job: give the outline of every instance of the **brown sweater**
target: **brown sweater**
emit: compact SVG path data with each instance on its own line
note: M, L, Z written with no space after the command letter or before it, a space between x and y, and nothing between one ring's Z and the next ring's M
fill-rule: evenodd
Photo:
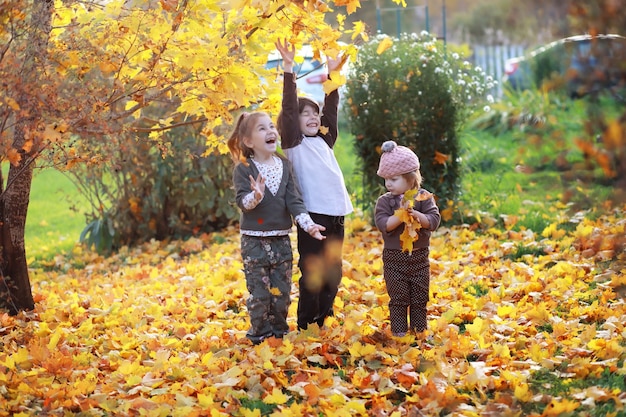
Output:
M279 188L275 196L267 190L258 205L253 210L246 210L243 205L243 198L251 192L250 177L257 178L260 173L251 158L247 160L247 165L241 162L235 166L233 176L236 195L236 204L241 209L240 224L240 229L245 230L265 231L286 230L293 227L293 218L307 211L300 194L296 187L291 165L289 161L281 157L283 165L283 174Z
M389 232L386 229L387 221L400 206L401 196L395 196L388 192L378 198L375 210L375 222L382 235L385 249L393 249L402 250L400 236L404 229L404 224ZM419 239L414 242L413 249L425 248L429 246L430 237L433 231L437 229L440 223L441 217L439 210L435 202L434 197L423 201L415 201L414 205L414 209L422 213L429 218L430 226L429 230L423 227L418 232ZM420 189L420 194L428 191Z

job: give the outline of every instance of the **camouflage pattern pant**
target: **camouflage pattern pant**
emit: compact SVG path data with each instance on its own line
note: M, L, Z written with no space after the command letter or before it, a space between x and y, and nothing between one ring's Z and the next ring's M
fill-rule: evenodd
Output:
M292 285L292 276L293 254L289 236L261 237L241 235L241 249L247 288L249 295L247 305L251 326L246 336L254 343L259 343L264 339L272 336L281 337L289 331L287 321L288 309L291 303L290 296Z
M383 270L387 291L390 297L389 305L391 330L395 333L404 333L408 331L409 324L407 314L410 316L410 326L413 331L420 332L427 328L427 303L429 298L430 269L428 248L415 249L411 254L399 250L383 249Z

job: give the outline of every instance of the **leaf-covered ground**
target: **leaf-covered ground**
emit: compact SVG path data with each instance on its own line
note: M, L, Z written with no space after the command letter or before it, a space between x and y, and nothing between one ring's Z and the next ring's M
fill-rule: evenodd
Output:
M46 270L33 270L31 277L37 310L14 317L0 315L0 416L211 416L232 415L421 416L626 415L626 378L625 227L624 207L602 216L590 212L555 224L538 233L493 228L479 232L472 227L441 228L431 241L432 273L429 334L425 341L412 335L400 338L391 337L388 321L387 296L382 277L381 244L378 233L356 217L348 223L344 254L344 278L336 303L336 315L324 328L290 333L282 340L272 339L254 347L247 340L246 288L242 274L237 229L180 242L153 243L106 258L77 250L72 260L60 257ZM294 330L298 276L296 270L289 322Z

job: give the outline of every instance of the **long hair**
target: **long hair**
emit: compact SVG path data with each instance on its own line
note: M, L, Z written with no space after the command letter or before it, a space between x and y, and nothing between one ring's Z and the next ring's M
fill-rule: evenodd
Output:
M321 112L320 105L315 100L305 97L298 97L298 114L301 114L304 110L306 106L309 106L316 110L318 114ZM283 111L281 110L278 116L276 126L278 131L281 136L283 135Z
M263 112L254 112L250 113L244 112L238 118L235 127L230 136L227 142L228 147L230 151L232 160L236 164L241 162L245 162L247 158L253 156L253 150L244 144L244 138L250 137L253 128L258 118L262 116L267 116L267 113Z

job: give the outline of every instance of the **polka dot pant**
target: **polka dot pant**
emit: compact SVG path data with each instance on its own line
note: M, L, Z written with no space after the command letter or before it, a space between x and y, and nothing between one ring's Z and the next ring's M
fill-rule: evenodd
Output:
M411 329L419 333L427 328L427 305L429 298L430 269L428 248L415 249L411 254L399 250L383 249L383 270L387 291L390 297L389 305L391 329L393 333L405 333L410 329L407 314L410 318Z

